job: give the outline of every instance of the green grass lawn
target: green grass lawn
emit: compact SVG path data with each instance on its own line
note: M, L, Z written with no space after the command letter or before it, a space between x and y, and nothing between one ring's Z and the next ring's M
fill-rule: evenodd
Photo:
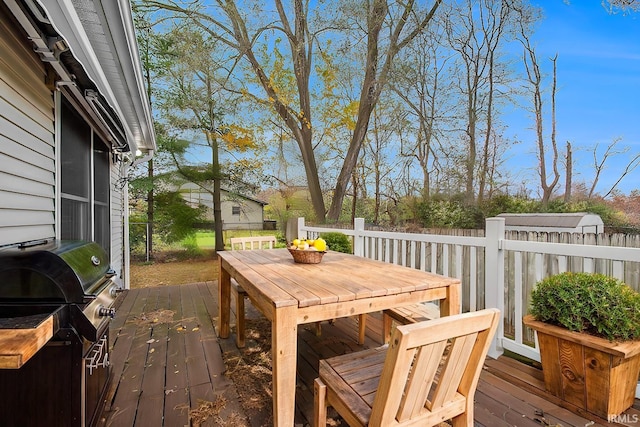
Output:
M280 237L280 233L276 230L225 230L223 234L226 248L230 248L229 239L233 237L267 236L274 235L278 238ZM196 233L196 243L199 248L215 248L215 233L212 231L201 231ZM281 247L286 247L283 243Z
M196 243L199 248L211 248L215 247L215 232L196 232Z

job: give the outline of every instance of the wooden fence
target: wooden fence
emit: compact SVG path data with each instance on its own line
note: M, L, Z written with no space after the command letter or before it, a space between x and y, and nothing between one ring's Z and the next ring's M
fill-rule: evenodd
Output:
M547 276L566 271L598 272L621 279L634 289L640 291L640 236L619 234L583 234L505 231L504 218L487 218L485 230L451 230L449 234L443 234L442 230L419 233L394 232L366 230L363 218L356 218L353 229L341 229L306 226L303 218L298 219L298 236L317 237L321 232L338 231L352 237L354 254L386 262L393 263L458 278L462 284L462 311L472 311L488 307L496 307L502 310L505 319L498 332L490 353L494 357L499 356L505 348L534 360L539 360L539 353L535 348L533 332L524 327L521 320L529 305L531 291L536 283Z

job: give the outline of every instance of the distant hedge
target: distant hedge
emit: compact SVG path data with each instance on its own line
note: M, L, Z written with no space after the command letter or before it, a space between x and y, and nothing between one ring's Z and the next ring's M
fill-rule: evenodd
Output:
M327 232L319 234L326 242L329 250L332 250L337 252L348 253L350 254L353 253L351 242L348 236L342 233L338 232Z

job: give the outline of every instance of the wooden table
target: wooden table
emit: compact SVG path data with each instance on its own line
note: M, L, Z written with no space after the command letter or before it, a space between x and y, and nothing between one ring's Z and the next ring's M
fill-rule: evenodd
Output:
M273 406L274 426L294 426L297 349L297 327L301 324L379 311L389 308L426 301L440 300L441 315L458 314L460 305L460 280L396 265L336 252L327 252L320 264L296 264L286 249L263 250L218 252L219 267L219 334L221 338L228 338L230 333L230 279L234 278L250 296L254 305L272 322Z

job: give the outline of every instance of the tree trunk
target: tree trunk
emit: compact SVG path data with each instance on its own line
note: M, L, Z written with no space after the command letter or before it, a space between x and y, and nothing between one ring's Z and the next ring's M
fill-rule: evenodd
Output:
M336 183L331 206L328 213L328 218L333 221L337 221L341 213L343 201L351 174L357 162L359 153L366 135L371 114L379 96L379 83L377 79L378 63L378 46L379 36L387 11L386 1L380 0L375 0L371 9L371 13L368 19L368 41L365 74L360 95L358 114L356 125L339 175Z
M212 133L212 164L214 180L213 181L213 206L214 216L215 238L215 251L224 251L224 246L223 225L221 207L221 174L219 158L219 147L217 138L214 130Z
M571 199L572 183L572 150L571 143L567 140L566 153L566 160L565 171L566 169L565 189L564 202L569 203Z
M352 175L352 190L353 194L351 206L351 223L353 224L355 220L356 214L357 203L358 185L358 181L355 171Z

